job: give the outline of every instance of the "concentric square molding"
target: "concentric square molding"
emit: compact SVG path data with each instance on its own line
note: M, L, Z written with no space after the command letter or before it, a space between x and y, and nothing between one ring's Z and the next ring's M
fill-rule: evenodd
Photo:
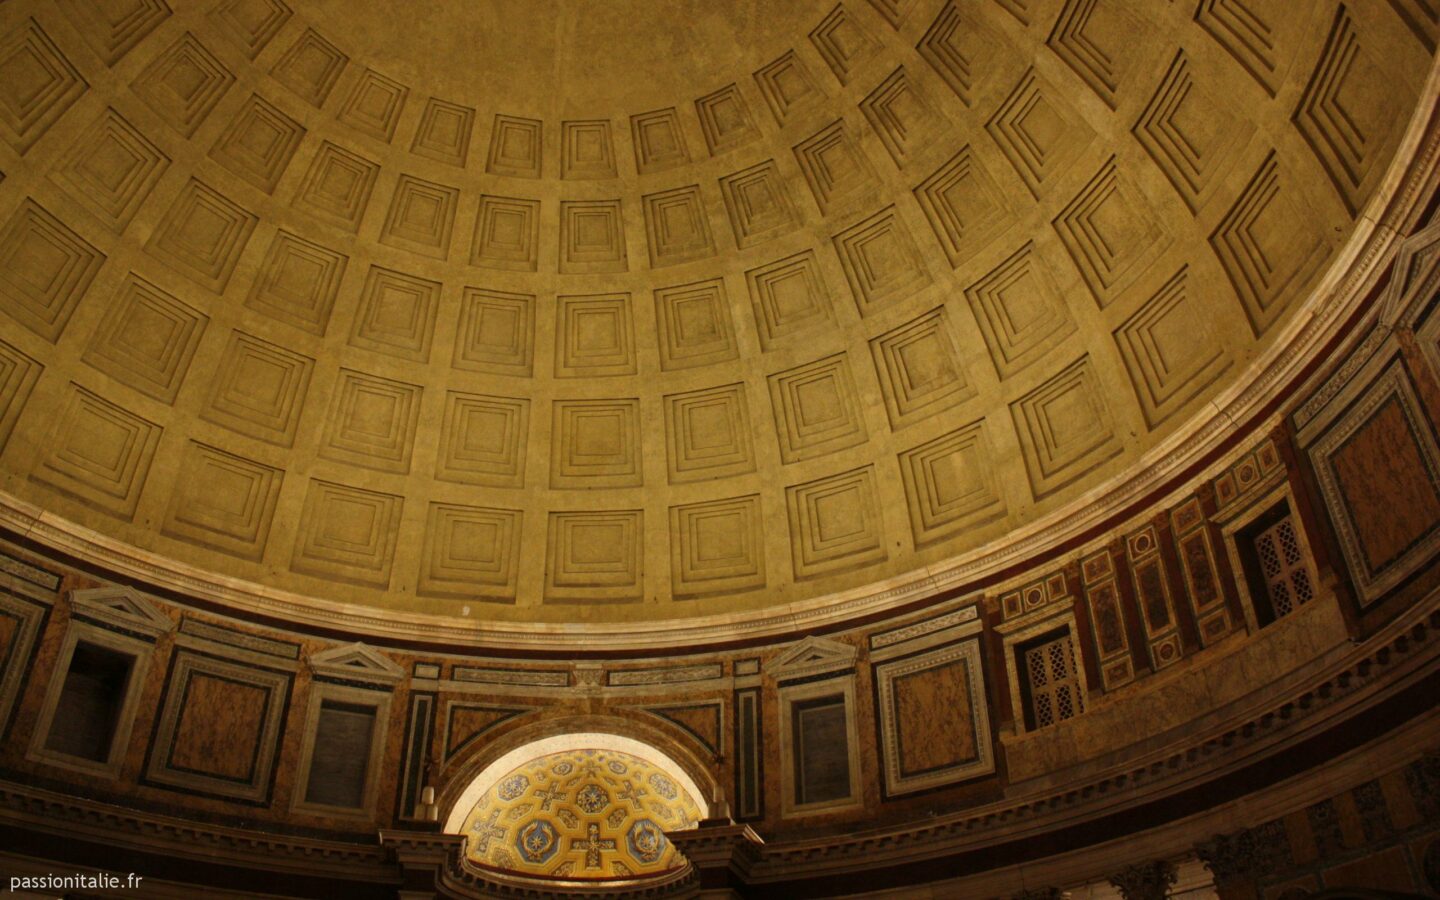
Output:
M832 10L809 34L811 42L842 85L846 85L854 78L859 67L880 49L880 44L870 33L857 22L842 3L838 3Z
M494 174L533 178L541 178L543 141L542 136L543 123L539 120L497 114L494 119L487 161L487 172Z
M107 108L95 120L52 176L71 196L89 209L113 232L123 231L138 210L146 201L171 162L169 157L113 108Z
M422 180L410 175L400 175L379 239L382 243L441 260L448 257L459 194L459 188Z
M267 193L273 193L305 135L306 128L257 94L252 94L236 114L230 125L217 141L210 153L211 157L235 174Z
M744 385L738 383L695 391L668 395L664 397L669 474L671 484L738 475L755 471L754 443Z
M760 91L778 124L783 125L797 108L808 107L824 96L814 77L792 49L755 72L753 76Z
M772 375L768 379L782 462L789 464L864 443L869 437L858 402L857 393L846 356L843 352Z
M271 68L272 77L316 108L323 107L327 98L349 62L349 57L313 29L308 28Z
M675 108L671 107L631 116L631 128L636 161L637 173L643 175L675 167L689 162L690 158Z
M814 252L808 249L747 271L746 280L761 346L766 350L799 334L807 333L826 323L833 323L835 315L829 293Z
M967 145L914 189L914 193L952 267L957 267L966 262L1004 230L1009 208L990 175L974 157L971 146Z
M0 70L7 74L0 82L0 135L20 154L26 153L73 104L88 88L88 84L35 20L30 19L0 40Z
M753 141L759 137L759 132L754 125L748 106L737 84L732 84L698 99L695 104L703 135L712 156L725 152Z
M211 386L207 403L200 414L203 418L242 434L285 447L292 446L314 368L314 360L238 330L232 332Z
M515 602L523 512L513 510L434 502L429 506L420 574L417 590L420 595L510 603Z
M608 295L564 296L556 298L557 313L555 367L555 377L584 377L614 375L634 375L637 370L633 318L629 293Z
M476 111L472 108L443 100L437 97L430 97L422 111L411 146L410 152L462 168L467 164Z
M293 10L282 0L222 0L211 13L211 18L220 26L219 30L240 45L250 59L256 58L260 53L293 16Z
M390 356L422 363L428 362L441 289L440 282L372 265L367 276L350 336L350 345Z
M1128 178L1120 174L1113 156L1054 221L1054 227L1101 307L1106 306L1138 277L1170 245L1171 237L1143 194Z
M133 0L125 7L108 9L82 0L62 0L58 5L69 17L80 33L108 66L114 65L173 14L166 0Z
M560 272L565 273L602 273L623 272L628 269L626 245L621 208L621 200L562 201L560 211Z
M1094 138L1094 133L1069 106L1058 100L1059 92L1032 69L1024 73L1014 89L987 123L987 129L1032 194L1038 199L1050 181L1054 180Z
M533 295L508 293L467 286L462 293L460 317L452 365L457 369L528 377L532 374L535 326L535 299Z
M1010 405L1034 495L1042 497L1085 475L1119 453L1123 447L1115 434L1111 415L1089 357L1083 356Z
M0 341L0 451L4 447L33 390L44 368L40 363L7 342Z
M676 598L732 593L763 588L766 583L763 522L759 494L678 506L670 508L672 592Z
M615 178L617 174L611 124L608 119L562 121L561 144L561 177L568 180L597 179Z
M173 658L146 763L144 781L155 785L202 796L218 797L260 806L270 799L293 675L179 649Z
M706 212L697 184L658 193L646 195L642 198L651 266L656 268L715 256L716 250Z
M389 586L403 497L315 479L311 479L301 515L290 568L297 572L335 580L385 588Z
M833 241L861 317L871 315L880 309L907 298L930 285L932 278L906 227L899 217L895 207L890 206L833 236Z
M886 796L893 797L956 783L995 772L995 765L979 636L966 640L873 665Z
M18 208L0 235L0 308L13 319L52 343L59 338L75 308L107 257L32 199L27 198Z
M738 247L743 249L794 231L798 226L798 217L788 190L773 159L722 177L719 184Z
M1002 381L1048 355L1077 330L1047 262L1029 241L964 292L998 376Z
M657 288L654 292L657 336L661 368L667 371L736 360L739 354L728 296L722 279L715 279L696 283Z
M902 66L894 71L860 102L860 109L898 168L903 169L943 131L943 121L935 111L933 103L926 98Z
M538 264L540 201L487 195L481 196L471 253L472 264L489 268L517 271L536 271Z
M380 168L379 163L325 141L317 152L295 198L297 206L350 233L357 233L370 201Z
M248 307L318 336L324 336L348 261L346 256L282 229L276 232L258 272L246 301Z
M437 457L436 477L447 481L498 487L521 487L524 483L530 402L524 399L472 394L452 391L446 394L446 405Z
M977 420L901 453L898 457L913 537L917 546L923 546L1002 517L1008 510L995 476L996 461L984 420Z
M786 493L794 575L797 581L825 576L884 561L888 558L880 504L872 466L863 467L788 487Z
M333 398L320 444L320 456L335 460L382 471L408 474L423 392L421 387L349 369L341 369L338 382L333 388Z
M793 151L822 215L829 215L835 210L855 205L878 188L879 183L873 167L842 121L837 119L794 147Z
M409 87L372 69L366 68L336 115L339 120L361 132L386 143L393 141L395 129L409 95Z
M265 549L284 476L283 471L192 440L188 442L162 530L167 536L243 558L255 560L261 557Z
M1158 426L1219 377L1231 363L1225 349L1216 338L1210 325L1213 313L1194 299L1187 268L1182 269L1143 304L1115 331L1114 336L1147 422L1152 428Z
M45 454L36 465L31 478L72 496L94 509L128 521L133 517L163 430L160 426L72 382L61 404Z
M953 341L945 307L938 307L871 340L870 346L892 429L898 429L974 397L978 391L966 376Z
M145 246L150 254L176 271L217 293L223 293L246 245L258 222L258 217L199 180L192 178L176 198Z
M209 320L206 316L131 272L111 301L108 310L98 325L82 358L87 364L134 389L166 403L173 403Z
M187 137L191 137L235 81L235 76L191 33L186 33L142 71L132 84L133 90L168 124Z
M551 440L552 450L550 486L554 488L639 487L643 482L641 442L640 404L638 399L593 399L589 400L559 400L554 403Z
M637 602L643 598L643 513L639 510L617 510L613 511L554 511L549 514L548 533L548 551L545 581L545 600L560 602Z

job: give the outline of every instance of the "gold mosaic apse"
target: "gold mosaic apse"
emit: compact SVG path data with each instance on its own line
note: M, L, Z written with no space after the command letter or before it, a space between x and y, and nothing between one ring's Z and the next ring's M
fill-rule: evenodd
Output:
M628 878L662 873L677 866L677 854L664 833L693 827L703 815L687 789L666 771L636 756L612 750L572 750L540 756L512 770L491 787L466 818L462 832L469 836L468 853L471 862L533 876L576 878Z

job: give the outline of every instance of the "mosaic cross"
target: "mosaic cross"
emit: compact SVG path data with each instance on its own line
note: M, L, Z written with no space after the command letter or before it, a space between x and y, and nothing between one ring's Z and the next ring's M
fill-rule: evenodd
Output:
M600 825L594 821L587 824L587 837L583 839L575 838L570 838L570 850L584 850L586 854L585 868L599 868L601 864L601 851L616 849L616 841L612 839L600 839Z
M491 812L488 821L484 823L475 823L471 828L475 836L473 850L475 854L481 855L487 852L488 844L491 839L503 839L507 829L497 825L501 810L497 809Z
M536 790L533 795L542 800L540 807L541 811L548 811L552 801L564 801L567 797L567 793L559 788L558 784L557 786Z
M637 787L631 783L628 779L623 782L624 787L621 791L617 792L617 798L621 801L630 801L637 810L644 809L640 799L648 794L648 791L642 787Z

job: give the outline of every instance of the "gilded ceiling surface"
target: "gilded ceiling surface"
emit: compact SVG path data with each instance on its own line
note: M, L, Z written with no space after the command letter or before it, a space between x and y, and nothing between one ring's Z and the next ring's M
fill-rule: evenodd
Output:
M675 866L677 853L663 833L693 827L703 816L687 790L662 769L645 760L620 751L584 749L552 753L527 762L498 780L467 816L461 832L469 836L467 851L473 862L530 875L583 878L624 878L657 874Z
M1433 45L1406 3L1072 0L619 3L266 0L10 1L0 6L0 475L7 522L64 530L81 556L100 549L141 571L324 606L332 613L583 624L745 613L883 585L1024 541L1179 445L1252 383L1257 359L1282 341L1380 185L1409 120Z

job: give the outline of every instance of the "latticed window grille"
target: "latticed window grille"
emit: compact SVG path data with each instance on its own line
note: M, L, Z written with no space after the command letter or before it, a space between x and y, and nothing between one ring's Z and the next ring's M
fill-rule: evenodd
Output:
M1294 611L1296 607L1314 598L1314 585L1292 515L1288 515L1256 535L1254 542L1270 602L1276 619Z
M1084 712L1084 699L1079 680L1078 669L1071 640L1067 632L1047 642L1025 650L1025 667L1029 683L1033 717L1036 728L1042 728Z

